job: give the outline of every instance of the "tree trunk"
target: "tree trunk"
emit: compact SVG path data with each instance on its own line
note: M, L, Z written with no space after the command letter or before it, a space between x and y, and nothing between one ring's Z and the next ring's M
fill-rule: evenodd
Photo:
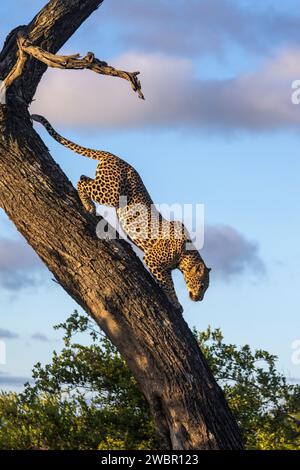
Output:
M33 129L28 112L28 108L40 80L47 67L33 58L28 58L21 74L8 89L6 105L0 105L0 205L66 291L84 310L88 312L116 346L127 362L150 406L163 447L167 449L243 449L239 430L225 400L223 393L215 381L197 344L184 319L173 310L164 294L156 284L127 243L121 240L99 240L96 235L96 225L99 219L85 212L71 183L52 158L43 142ZM101 0L51 0L26 28L27 35L33 44L53 53L57 51L91 13L101 4ZM10 73L17 60L17 28L9 36L0 57L0 77L2 81Z

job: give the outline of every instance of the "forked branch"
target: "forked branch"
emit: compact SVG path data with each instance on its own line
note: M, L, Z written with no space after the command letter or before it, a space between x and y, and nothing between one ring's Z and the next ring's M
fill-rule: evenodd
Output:
M64 69L88 69L99 74L117 77L124 79L130 82L133 90L138 93L139 98L144 99L144 96L141 89L141 84L138 78L139 72L130 72L119 70L96 58L92 52L88 52L85 57L80 57L80 54L66 55L59 55L53 54L37 46L35 46L26 38L20 33L17 38L18 50L18 59L15 65L7 77L3 80L6 89L22 74L26 61L27 55L33 57L43 63L50 67Z

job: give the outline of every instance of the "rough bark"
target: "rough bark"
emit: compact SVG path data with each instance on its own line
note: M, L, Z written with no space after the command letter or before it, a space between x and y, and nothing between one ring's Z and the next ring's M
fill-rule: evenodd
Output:
M53 159L42 141L33 129L27 109L46 66L31 56L25 63L21 75L15 79L8 90L6 105L0 106L0 205L66 291L85 310L90 314L120 351L137 380L150 406L163 447L171 449L239 449L243 447L239 430L225 400L223 393L217 384L192 334L183 318L174 311L163 293L145 269L128 244L121 240L99 240L96 235L96 225L99 219L85 212L71 183ZM32 44L52 53L56 52L80 25L102 2L98 0L51 0L26 28L26 33ZM0 55L0 79L6 78L17 62L17 34L23 27L13 31L8 38Z

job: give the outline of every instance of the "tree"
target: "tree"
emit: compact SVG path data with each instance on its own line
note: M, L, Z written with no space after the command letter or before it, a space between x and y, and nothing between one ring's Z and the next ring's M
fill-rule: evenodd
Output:
M252 351L249 344L239 348L235 345L225 343L222 333L219 329L213 330L209 328L203 332L194 332L197 339L216 378L224 390L228 402L241 428L246 446L250 449L270 450L277 449L300 449L300 386L288 384L286 378L276 370L277 357L263 350Z
M19 394L5 393L0 394L0 449L99 449L103 450L134 449L157 449L159 445L149 408L125 362L111 342L99 331L86 315L79 315L76 311L62 324L55 327L63 329L65 346L59 354L54 352L51 364L42 367L38 362L33 371L34 383L26 386L25 391ZM284 377L276 371L276 358L265 351L252 351L248 345L241 347L225 343L221 331L208 329L203 332L193 332L216 376L223 386L228 401L240 425L247 449L297 449L300 445L300 389L299 385L289 385Z
M97 218L84 211L74 188L50 155L45 145L33 129L28 110L40 80L48 66L63 68L86 68L95 72L127 79L142 98L141 88L136 74L116 70L88 53L83 59L76 55L66 57L54 55L90 14L99 7L103 0L51 0L27 26L19 26L8 35L0 56L0 78L6 88L6 103L0 105L0 205L52 273L57 281L98 324L125 359L150 407L162 447L174 449L239 449L243 447L239 430L222 392L213 377L192 333L140 262L127 243L120 240L99 240L96 235Z

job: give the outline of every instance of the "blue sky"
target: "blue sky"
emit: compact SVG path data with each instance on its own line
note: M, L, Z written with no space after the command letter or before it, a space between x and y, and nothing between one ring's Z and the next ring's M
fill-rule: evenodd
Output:
M185 309L184 316L190 325L203 329L210 325L221 328L227 341L265 349L279 356L279 369L289 377L300 378L300 365L291 363L292 342L300 338L299 317L300 296L299 283L300 275L299 220L300 206L299 189L300 175L299 150L300 107L291 103L291 82L300 78L300 18L296 1L255 0L154 0L150 3L138 1L105 0L101 8L91 16L63 48L66 53L94 51L98 58L125 69L140 70L146 101L142 102L132 92L127 82L107 77L100 77L88 72L49 70L44 77L36 95L33 110L47 116L60 133L83 145L111 151L136 166L156 203L205 204L206 238L203 255L212 269L211 285L204 301L198 304L190 302L181 275L175 274L176 287ZM47 362L53 350L61 347L60 336L51 326L64 320L77 306L51 278L2 212L0 213L0 337L7 345L7 363L0 366L0 386L11 389L28 377L34 362ZM96 163L73 154L56 143L40 127L36 127L54 157L75 185L81 174L93 176ZM27 24L45 1L13 0L0 6L0 42L17 24Z

